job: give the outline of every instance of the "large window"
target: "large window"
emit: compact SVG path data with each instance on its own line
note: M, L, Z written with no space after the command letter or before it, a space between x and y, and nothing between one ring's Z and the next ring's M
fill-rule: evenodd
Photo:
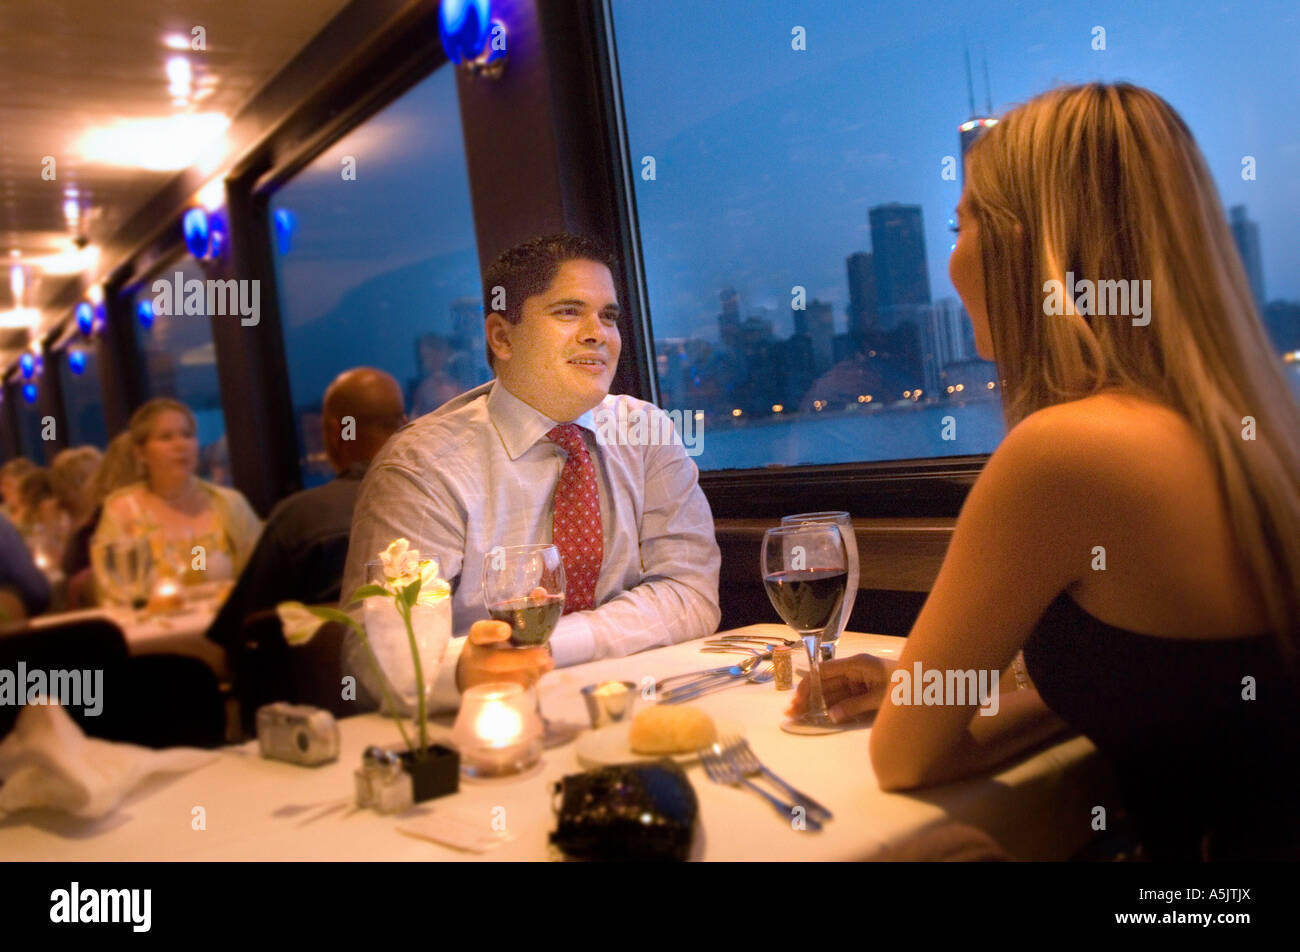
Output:
M199 291L207 277L200 262L187 254L146 279L132 294L131 305L147 397L171 397L188 405L197 419L200 451L199 472L203 478L225 485L231 485L229 457L210 321L207 311L207 294ZM160 297L166 295L169 302L163 307ZM221 319L234 320L239 318L227 316ZM142 314L141 305L148 305Z
M491 378L485 358L479 269L454 74L450 67L440 69L323 152L272 197L269 216L304 485L317 485L332 475L321 444L320 415L323 392L334 377L350 367L369 365L389 372L403 385L411 418L433 410L457 394Z
M95 445L102 449L108 445L99 370L100 361L98 343L78 341L71 342L57 357L66 416L67 442L68 446Z
M1206 0L1090 4L1086 12L1064 1L1027 6L1011 0L938 0L924 4L792 4L783 0L610 0L662 404L704 418L702 470L954 456L992 452L1004 433L994 367L976 355L969 320L949 279L950 221L959 198L963 123L993 115L1060 83L1125 79L1158 91L1185 117L1211 165L1260 302L1300 301L1300 270L1293 265L1300 238L1300 180L1291 117L1300 111L1295 5L1281 0L1259 4L1242 17ZM1275 172L1244 181L1240 170L1246 153ZM944 177L945 156L955 158L956 174ZM1277 324L1292 312L1279 306Z

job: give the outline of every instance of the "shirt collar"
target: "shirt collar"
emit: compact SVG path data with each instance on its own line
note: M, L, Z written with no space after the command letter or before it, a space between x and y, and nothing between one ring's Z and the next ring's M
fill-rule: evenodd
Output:
M498 379L492 386L487 399L489 416L502 440L508 455L513 462L542 438L558 423L512 394ZM582 414L572 422L595 432L594 408Z

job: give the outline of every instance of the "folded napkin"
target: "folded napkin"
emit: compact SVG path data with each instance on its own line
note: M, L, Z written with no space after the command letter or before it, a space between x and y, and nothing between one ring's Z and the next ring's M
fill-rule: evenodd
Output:
M61 706L55 704L24 706L11 732L0 743L0 818L26 808L49 808L87 819L98 819L110 814L139 783L152 774L187 772L217 760L218 752L190 748L153 750L130 744L111 742L87 737Z

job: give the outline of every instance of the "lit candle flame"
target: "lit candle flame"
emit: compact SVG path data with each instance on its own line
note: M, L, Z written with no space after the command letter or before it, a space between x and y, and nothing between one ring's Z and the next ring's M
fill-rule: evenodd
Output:
M490 746L503 747L516 743L520 740L523 730L523 721L518 711L513 707L496 699L487 699L480 710L475 722L475 732L478 738Z

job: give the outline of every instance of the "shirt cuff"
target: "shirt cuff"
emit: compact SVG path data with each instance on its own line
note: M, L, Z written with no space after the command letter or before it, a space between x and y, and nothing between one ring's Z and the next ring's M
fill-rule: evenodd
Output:
M429 699L434 711L454 711L460 707L461 695L457 683L458 662L466 642L466 637L452 638L433 684Z
M561 618L549 642L556 666L563 667L584 663L593 659L596 654L595 638L585 612L575 612Z

